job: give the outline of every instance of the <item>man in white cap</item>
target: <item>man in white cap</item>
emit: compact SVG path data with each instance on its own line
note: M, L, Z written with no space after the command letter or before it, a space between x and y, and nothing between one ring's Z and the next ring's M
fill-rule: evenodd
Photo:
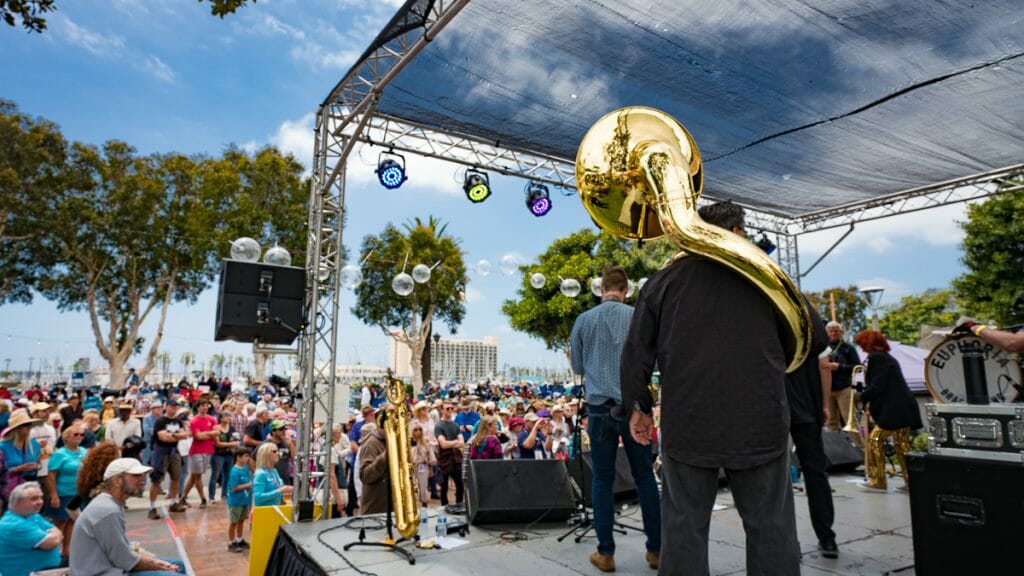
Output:
M111 462L105 470L103 481L100 485L101 492L82 513L74 527L70 552L70 571L77 576L104 576L129 573L161 576L185 573L184 564L177 560L161 559L142 551L135 551L129 543L126 534L124 512L124 506L129 497L138 497L142 495L147 473L153 469L132 458L120 458Z

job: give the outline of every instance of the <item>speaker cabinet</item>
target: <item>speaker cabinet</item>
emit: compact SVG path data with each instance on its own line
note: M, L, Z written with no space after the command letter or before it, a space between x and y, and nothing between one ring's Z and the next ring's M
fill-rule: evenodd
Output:
M573 494L565 462L553 459L540 460L473 460L469 462L468 477L468 518L473 525L566 521L574 511Z
M624 447L619 446L616 456L616 465L613 492L613 496L616 501L635 498L637 494L635 485ZM586 506L592 506L592 486L593 478L592 453L588 451L582 453L582 475L580 467L580 462L578 458L566 463L569 473L583 492Z
M216 341L229 340L241 342L252 342L257 339L264 344L291 344L298 335L299 328L304 318L305 271L301 268L228 260L222 260L218 297L215 336Z
M853 471L856 467L865 464L865 457L863 452L853 441L846 432L825 430L822 433L822 441L827 462L827 471Z
M1020 553L1017 547L1024 532L1024 464L916 453L907 455L915 564L915 574L922 576L957 574L1004 574L1021 573Z

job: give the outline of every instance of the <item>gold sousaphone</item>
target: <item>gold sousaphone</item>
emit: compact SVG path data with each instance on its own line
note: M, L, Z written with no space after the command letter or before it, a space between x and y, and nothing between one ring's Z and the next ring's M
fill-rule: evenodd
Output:
M408 539L416 533L419 525L419 514L417 506L417 491L416 478L410 456L410 446L409 429L410 411L405 401L406 397L405 387L402 381L392 377L389 369L384 379L386 383L385 391L390 407L378 415L378 426L384 432L387 449L387 460L395 527L402 536Z
M649 107L628 107L608 113L592 126L580 144L576 161L577 187L585 208L600 227L621 238L641 240L655 238L664 234L683 252L676 258L689 254L701 255L726 265L741 274L766 295L774 306L784 328L784 347L788 364L787 372L794 370L804 362L810 350L810 317L799 290L778 265L752 243L731 232L704 222L697 213L697 202L701 194L703 175L700 154L692 137L682 125L664 112Z

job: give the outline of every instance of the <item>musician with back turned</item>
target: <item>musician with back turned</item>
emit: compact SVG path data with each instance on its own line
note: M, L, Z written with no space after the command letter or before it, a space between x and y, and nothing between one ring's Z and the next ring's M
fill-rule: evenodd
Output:
M621 403L620 358L633 310L624 301L628 287L627 275L621 267L604 268L601 284L601 304L581 314L575 321L570 340L572 370L583 377L588 407L588 431L593 468L592 493L597 549L590 557L590 562L604 572L614 571L615 542L613 537L614 509L613 489L615 479L617 450L621 439L640 500L644 531L647 537L645 560L651 568L658 569L661 546L660 500L652 466L653 458L651 446L638 444L630 435L627 423L611 417L612 408Z
M703 256L688 255L653 275L640 292L621 359L622 403L632 409L630 424L632 436L641 444L649 444L653 427L652 398L647 386L656 362L661 374L663 491L661 576L680 574L708 574L708 540L712 509L718 489L718 470L724 468L746 533L747 553L746 570L752 576L767 574L799 575L800 559L788 458L789 411L785 389L786 356L774 307L757 287L734 270ZM743 208L728 202L703 207L699 214L706 222L742 235L745 227Z

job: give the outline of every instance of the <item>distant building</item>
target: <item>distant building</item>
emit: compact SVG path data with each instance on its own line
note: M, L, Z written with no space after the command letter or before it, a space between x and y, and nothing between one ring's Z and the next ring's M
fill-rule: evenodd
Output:
M486 337L481 340L459 339L442 339L431 343L431 366L433 381L444 382L455 380L462 382L473 382L495 378L498 371L498 337Z

